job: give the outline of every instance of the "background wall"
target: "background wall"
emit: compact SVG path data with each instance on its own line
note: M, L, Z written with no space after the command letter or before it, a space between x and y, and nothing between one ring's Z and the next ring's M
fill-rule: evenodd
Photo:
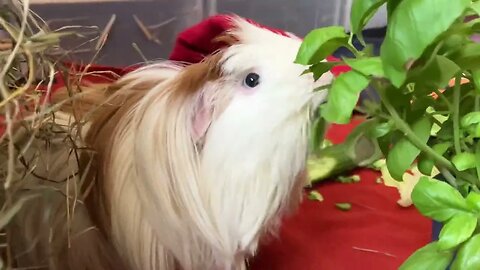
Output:
M92 26L81 30L84 36L68 40L63 45L74 50L71 60L88 62L95 56L93 52L99 41L90 39L100 34L109 23L113 21L112 27L104 46L100 52L95 58L95 62L99 64L118 66L130 65L144 61L142 55L149 60L166 58L171 50L175 38L178 32L208 16L218 13L234 13L250 18L267 25L284 29L302 36L317 27L332 25L343 25L348 27L348 17L350 10L351 0L236 0L136 0L30 0L34 4L33 9L54 28L69 25L84 25ZM377 27L385 25L384 15L380 14L368 26ZM76 47L81 43L85 43L80 47ZM145 35L146 28L149 33ZM135 50L133 43L137 46Z

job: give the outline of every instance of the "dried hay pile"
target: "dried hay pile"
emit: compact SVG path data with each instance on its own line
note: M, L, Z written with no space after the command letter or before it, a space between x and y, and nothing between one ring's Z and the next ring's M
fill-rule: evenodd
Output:
M29 202L38 197L49 198L49 194L58 193L62 194L66 205L65 218L69 218L75 210L75 205L80 202L88 188L82 187L84 171L79 173L79 158L81 153L88 153L88 149L82 146L79 136L83 120L73 121L58 111L61 106L72 102L79 96L86 93L80 82L85 73L72 73L70 67L63 64L70 53L60 48L60 41L64 36L73 34L70 30L78 30L79 26L66 27L53 31L48 28L46 23L30 10L28 0L22 2L15 0L0 0L0 146L0 204L0 269L8 268L18 264L19 259L12 250L11 243L16 236L15 232L14 219L19 213L28 214ZM57 78L63 78L67 98L60 103L53 105L48 102ZM32 217L26 219L32 222L32 227L41 220L49 219L47 211L41 215L31 212ZM63 169L64 175L58 174L59 168ZM37 229L37 234L49 234ZM48 235L40 235L37 237L48 237ZM42 267L48 268L48 264Z

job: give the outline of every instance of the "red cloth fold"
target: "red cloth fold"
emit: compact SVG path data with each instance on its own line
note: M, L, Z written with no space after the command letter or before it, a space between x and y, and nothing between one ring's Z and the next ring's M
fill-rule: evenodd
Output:
M180 33L176 39L174 46L169 58L171 60L189 63L196 63L202 60L206 56L225 46L223 43L214 43L212 40L219 35L231 28L229 20L229 15L222 14L210 17L199 23L188 28ZM249 22L255 25L269 30L280 35L287 36L287 32L282 30L263 25L249 18L244 18ZM334 75L338 75L351 69L347 66L335 66L331 71ZM332 56L327 57L327 61L337 61L338 59Z
M212 16L199 23L188 28L180 33L177 38L173 49L169 58L171 60L192 63L196 63L202 60L206 56L225 46L225 44L218 42L213 42L214 38L220 35L232 27L230 20L231 15L225 14L220 14L218 15ZM249 18L244 19L255 25L269 30L275 33L286 36L287 35L285 31L265 26L260 24Z

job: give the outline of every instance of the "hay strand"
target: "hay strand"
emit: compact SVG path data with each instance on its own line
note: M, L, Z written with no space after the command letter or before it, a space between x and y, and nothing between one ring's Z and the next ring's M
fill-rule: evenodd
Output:
M8 37L0 37L0 194L0 234L6 237L0 237L0 268L15 268L18 255L14 256L10 243L15 238L9 226L19 212L32 200L42 197L48 198L50 193L61 194L64 198L66 207L65 218L68 225L75 212L76 207L83 202L84 197L83 190L88 189L83 187L86 175L91 166L89 161L84 170L80 171L80 154L92 152L83 146L79 133L85 121L67 118L61 112L62 108L79 100L89 91L84 91L83 80L84 76L104 76L104 74L88 72L88 67L77 72L63 63L64 59L73 53L84 50L84 45L97 41L93 57L90 62L94 61L106 41L115 21L115 14L111 17L100 37L97 36L69 50L63 48L59 45L64 38L74 35L79 36L78 32L83 26L65 26L51 31L46 22L31 10L29 1L6 0L1 3L0 28ZM65 177L61 177L53 173L51 163L56 160L51 149L60 149L69 155L66 159L75 164ZM55 80L61 78L64 83L65 98L52 104L48 101L54 92ZM46 209L46 220L53 210ZM34 268L39 266L21 266L22 269ZM68 236L68 242L76 235ZM50 232L50 237L54 236L55 232Z

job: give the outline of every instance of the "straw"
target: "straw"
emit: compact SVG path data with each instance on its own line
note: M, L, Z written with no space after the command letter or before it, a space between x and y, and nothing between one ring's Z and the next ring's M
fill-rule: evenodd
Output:
M68 36L76 35L83 26L68 26L53 30L38 15L31 11L29 1L5 0L0 3L0 31L6 32L6 37L0 36L0 233L6 237L0 237L0 265L4 268L14 268L15 258L9 243L18 236L13 235L9 225L15 217L29 201L52 192L63 194L67 205L66 219L71 219L76 207L84 197L82 184L90 165L81 170L72 171L66 179L57 179L49 173L49 167L39 170L42 164L46 164L53 159L49 150L54 147L70 153L68 158L75 161L78 168L82 168L78 157L83 153L88 153L92 151L85 148L79 134L85 119L74 119L69 122L61 118L60 110L64 105L75 102L85 89L82 81L87 71L73 72L70 67L63 64L64 59L79 51L95 51L92 62L98 54L99 49L104 45L115 21L115 15L110 19L101 35L82 43L72 50L65 50L60 45L61 41ZM53 92L54 81L61 77L65 83L66 98L57 104L49 104L49 98ZM97 39L97 48L91 49L84 48ZM51 183L67 183L65 191ZM89 75L102 76L104 74L94 74L90 72ZM73 185L74 191L67 189Z

